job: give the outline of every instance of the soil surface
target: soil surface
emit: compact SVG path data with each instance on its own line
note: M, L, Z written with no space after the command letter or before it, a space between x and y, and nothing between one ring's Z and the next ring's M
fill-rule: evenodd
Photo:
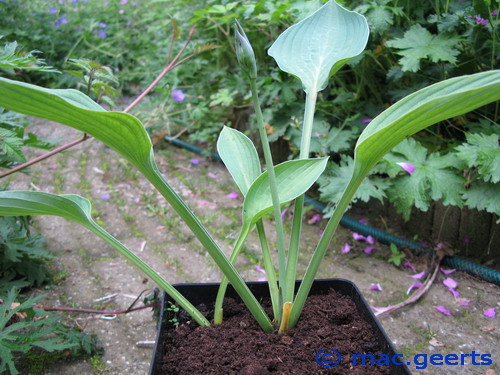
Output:
M166 332L164 362L161 374L177 375L208 374L233 375L261 375L284 374L308 375L319 374L389 374L389 367L384 365L352 366L352 353L363 354L370 354L377 358L384 353L377 340L369 323L361 317L353 300L331 290L327 295L310 296L296 327L285 334L263 333L244 305L229 298L224 302L225 319L223 324L209 327L199 327L194 324L183 324ZM330 351L317 359L324 367L315 362L319 347L323 351L334 347L342 356L338 365L332 366L339 359L335 353ZM267 306L270 313L269 300Z
M93 204L93 216L104 228L141 257L171 283L198 282L220 282L221 276L214 263L187 228L163 199L144 178L112 150L95 140L90 140L32 167L29 175L19 173L9 178L11 189L24 189L58 193L76 193L88 198ZM500 374L500 317L489 318L482 314L486 308L496 308L500 314L500 288L458 272L448 276L440 274L430 291L421 301L389 316L381 316L380 321L399 352L412 361L411 370L422 374L485 374L488 369ZM47 246L56 257L56 267L66 278L51 289L36 291L47 296L41 302L47 306L116 309L126 309L141 292L156 287L104 242L77 224L58 217L35 217L35 229L47 238ZM164 146L156 152L157 163L171 185L185 200L224 251L229 254L241 223L242 198L230 199L228 194L238 190L222 165L172 146ZM42 373L58 375L89 374L147 374L153 349L138 342L155 340L156 323L152 318L151 309L147 309L113 317L84 314L65 315L65 319L81 326L88 332L97 334L104 344L105 352L98 362L87 360L67 360L46 364ZM407 296L406 291L414 281L410 276L427 268L428 260L407 254L403 262L410 261L416 268L416 272L389 263L390 251L386 246L376 243L371 254L364 253L367 243L354 240L351 232L340 227L319 270L318 278L342 277L351 280L358 286L372 306L385 306L403 301ZM418 354L465 354L473 352L492 355L492 365L473 365L470 357L461 365L414 365L414 356ZM317 212L309 211L304 223L298 274L303 275L326 220L316 221L312 218ZM246 280L257 280L266 277L254 267L262 264L257 236L252 235L236 264ZM80 132L54 123L36 120L30 130L43 138L58 139L61 143L80 138ZM457 290L470 305L463 307L442 283L447 276L458 282ZM383 227L388 218L376 216L357 216L380 229L391 232L391 228ZM276 248L271 224L266 226L271 249ZM434 306L444 306L453 314L448 316L438 312ZM351 251L344 255L341 250L345 243L351 244ZM285 227L290 227L289 209L285 215ZM382 291L370 290L372 284L380 284ZM103 303L101 298L113 295L109 303ZM39 155L41 151L33 150L27 157ZM199 164L192 163L193 158L199 159Z

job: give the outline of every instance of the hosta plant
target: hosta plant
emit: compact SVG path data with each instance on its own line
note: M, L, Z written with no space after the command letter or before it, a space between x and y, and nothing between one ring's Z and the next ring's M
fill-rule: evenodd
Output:
M74 90L53 90L7 79L0 79L0 107L67 125L89 134L112 148L139 170L165 198L191 230L225 275L216 302L215 323L223 321L222 300L229 281L265 332L271 332L278 328L282 332L297 323L315 276L341 218L351 199L364 179L385 154L409 136L439 121L465 113L500 98L500 71L490 71L446 80L420 90L395 103L372 121L361 134L355 147L355 159L352 174L316 248L304 275L296 275L296 268L300 242L304 195L322 173L328 163L326 158L308 158L317 96L327 85L330 77L349 60L362 52L368 40L369 31L365 17L347 10L331 0L315 12L283 32L268 51L280 68L298 78L305 93L305 102L300 159L273 165L261 112L256 85L257 68L252 47L240 25L235 27L237 56L252 93L265 158L266 170L262 171L255 146L245 135L228 127L223 128L218 141L218 150L229 172L244 196L241 230L231 257L227 258L202 224L157 168L150 138L139 120L127 113L109 112L82 93ZM92 219L90 201L77 195L24 191L0 191L0 215L52 215L64 217L79 223L108 243L154 281L201 325L210 325L209 321L165 279ZM255 229L259 235L273 307L273 316L269 317L248 288L233 264L249 233ZM284 234L280 206L295 199L295 207L289 249L285 248ZM277 249L269 248L262 220L273 211L277 237ZM299 291L294 294L294 281L303 278ZM274 265L270 254L277 251L278 264Z

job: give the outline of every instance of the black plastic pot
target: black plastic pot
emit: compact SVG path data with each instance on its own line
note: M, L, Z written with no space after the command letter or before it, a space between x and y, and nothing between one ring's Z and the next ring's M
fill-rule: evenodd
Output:
M380 323L374 315L366 301L357 287L350 281L343 279L322 279L315 280L311 290L310 295L316 295L327 294L330 289L334 289L338 293L351 297L355 303L361 315L372 327L384 354L388 354L391 358L397 353ZM181 293L194 305L204 304L208 306L212 305L215 301L219 285L218 283L208 283L206 284L178 284L174 287ZM164 351L163 332L168 329L164 312L164 308L168 301L174 302L168 295L164 294L162 301L162 306L154 350L149 375L160 375L162 359L164 355ZM267 282L249 282L247 284L258 300L265 297L269 297L269 291ZM399 365L393 364L390 365L390 375L401 375L412 374L404 363ZM227 290L226 296L238 299L240 298L230 285ZM300 281L296 281L296 289L300 285Z

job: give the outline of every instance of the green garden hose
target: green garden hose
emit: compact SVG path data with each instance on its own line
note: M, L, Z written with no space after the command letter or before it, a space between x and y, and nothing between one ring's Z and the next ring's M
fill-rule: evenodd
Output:
M344 215L340 222L341 225L353 231L365 236L369 235L375 238L380 242L386 244L393 244L400 248L410 249L415 255L432 254L436 251L426 248L422 245L397 236L392 235L371 227ZM443 265L464 272L500 286L500 272L491 268L477 264L468 260L454 256L448 256L443 259ZM195 153L203 155L208 155L215 160L221 161L220 156L214 152L209 152L199 147L187 143L177 139L170 139L166 137L166 141L178 147L183 148ZM323 211L326 207L321 203L316 201L309 197L306 197L306 204L312 205Z

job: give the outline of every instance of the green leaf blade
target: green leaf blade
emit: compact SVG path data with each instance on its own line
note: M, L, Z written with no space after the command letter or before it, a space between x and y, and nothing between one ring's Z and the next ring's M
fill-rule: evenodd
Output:
M246 135L234 129L225 126L219 136L217 144L217 149L220 156L233 179L245 197L251 185L261 173L261 167L257 151L252 142Z
M307 92L317 92L322 90L326 87L329 77L351 58L361 53L365 47L368 39L369 31L367 21L362 15L345 9L334 1L330 0L313 14L289 28L279 36L268 52L276 61L280 69L297 77L302 81L303 88Z
M109 146L119 153L141 170L151 165L151 158L152 144L148 135L140 121L129 114L116 112L108 112L81 92L75 90L47 89L26 83L0 78L0 107L28 115L42 118L64 124L91 135Z
M280 205L290 201L305 193L321 175L326 167L328 158L322 158L318 159L305 159L288 161L275 166L275 170L280 202ZM243 227L250 227L267 213L272 212L273 206L269 184L269 179L267 171L257 178L250 188L245 199L243 213Z

